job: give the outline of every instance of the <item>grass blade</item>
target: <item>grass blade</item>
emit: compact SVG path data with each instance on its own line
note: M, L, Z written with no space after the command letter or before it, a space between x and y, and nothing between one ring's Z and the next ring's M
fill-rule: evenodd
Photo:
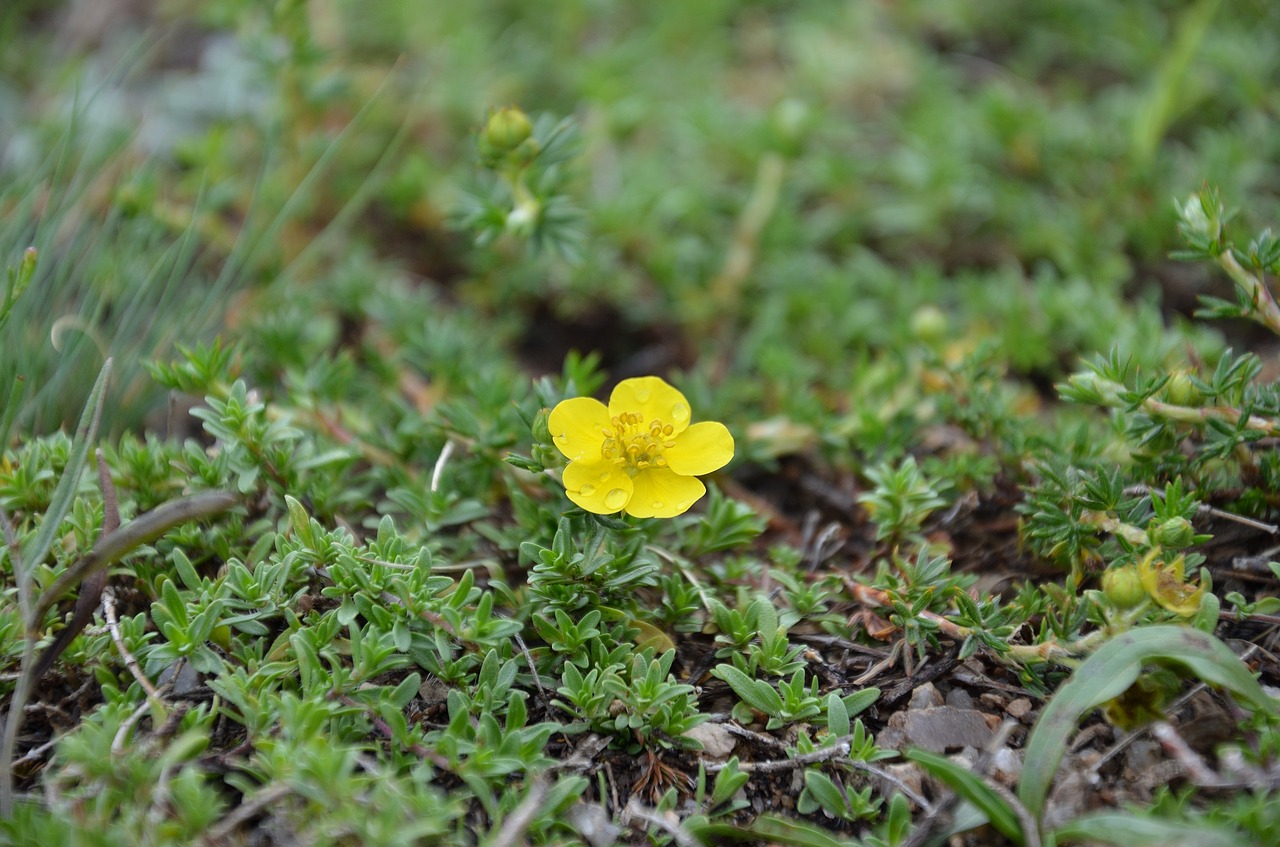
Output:
M43 517L39 531L23 549L21 567L23 572L18 581L23 582L48 553L63 519L70 509L97 433L105 398L105 392L112 366L112 359L106 359L88 398L74 437L69 461L51 498L49 507ZM26 621L29 627L37 624L32 621Z

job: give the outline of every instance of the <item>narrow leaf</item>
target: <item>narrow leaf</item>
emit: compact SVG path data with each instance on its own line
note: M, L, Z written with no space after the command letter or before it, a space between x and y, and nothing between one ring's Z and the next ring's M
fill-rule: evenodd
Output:
M1099 705L1123 693L1137 678L1144 664L1157 661L1181 666L1206 683L1228 690L1255 709L1274 712L1278 707L1261 688L1247 668L1227 646L1214 637L1189 627L1162 625L1135 630L1114 637L1083 662L1068 681L1062 685L1042 713L1028 740L1019 795L1022 802L1033 815L1039 815L1069 738L1083 716Z
M70 457L51 499L49 507L44 516L39 530L32 540L22 551L22 566L26 575L42 562L49 551L63 519L70 509L97 433L105 397L105 390L113 362L109 357L104 364L90 393L73 439Z
M1238 832L1203 822L1196 822L1161 820L1127 812L1106 812L1079 817L1054 832L1058 843L1066 841L1121 845L1125 847L1226 847L1249 847L1251 842Z
M1018 845L1025 844L1025 836L1015 811L1011 805L978 776L943 757L921 749L911 749L904 754L907 759L917 762L934 776L944 782L962 797L974 805L999 832Z
M754 680L733 666L721 664L711 672L728 683L739 698L756 710L775 717L781 713L783 703L776 690L770 684Z

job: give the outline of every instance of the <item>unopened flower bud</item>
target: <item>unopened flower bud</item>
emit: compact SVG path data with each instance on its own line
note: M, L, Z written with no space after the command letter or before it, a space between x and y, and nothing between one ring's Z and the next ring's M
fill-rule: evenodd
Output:
M1104 574L1102 580L1103 593L1109 602L1117 608L1122 609L1129 609L1138 605L1146 597L1146 592L1137 569L1131 565L1109 569Z
M947 317L937 306L930 304L925 304L916 309L910 320L910 331L916 339L929 344L933 344L942 340L946 335L948 327Z
M488 151L498 155L514 150L532 134L532 124L527 115L517 107L503 107L491 114L481 137L482 146L488 147Z
M550 445L552 444L552 438L549 426L549 419L551 410L547 408L541 408L535 416L532 425L532 433L535 443Z
M789 156L794 156L799 154L815 120L813 111L804 101L794 98L787 98L779 103L773 110L770 116L770 124L780 152Z
M1166 396L1169 402L1176 405L1189 406L1197 404L1204 397L1194 383L1188 370L1177 370L1172 373L1165 387Z
M1182 517L1175 517L1166 520L1156 526L1151 534L1153 542L1163 547L1171 549L1181 549L1191 546L1194 542L1195 530L1190 521Z
M1192 194L1182 204L1175 204L1184 225L1194 234L1205 236L1213 235L1213 224L1205 211L1204 204L1199 194Z

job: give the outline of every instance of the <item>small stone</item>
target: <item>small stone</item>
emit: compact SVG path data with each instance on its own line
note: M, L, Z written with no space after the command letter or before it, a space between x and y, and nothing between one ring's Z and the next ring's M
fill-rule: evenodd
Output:
M1016 787L1020 779L1022 768L1022 761L1018 753L1006 746L996 751L992 757L990 767L991 776L1000 783L1011 788Z
M949 691L946 696L946 705L957 708L970 709L974 708L974 702L972 697L966 690L959 688L954 688Z
M914 710L942 706L944 700L933 683L926 683L913 690L908 709Z
M920 766L912 762L901 762L901 763L881 765L882 769L889 775L895 779L918 797L925 793L924 784L924 773ZM892 781L873 777L873 781L879 786L879 793L889 796L900 791L899 785Z
M697 741L702 745L703 757L710 759L722 760L728 758L736 746L736 741L734 737L723 725L714 723L703 723L692 728L683 733L684 737Z
M985 714L977 710L948 707L911 709L891 715L886 731L877 738L878 745L900 749L905 746L917 746L933 752L942 753L968 747L984 749L993 732Z
M1005 710L1008 715L1016 719L1020 720L1030 713L1033 707L1031 702L1028 698L1020 697L1008 703Z
M201 675L192 668L191 664L184 660L180 660L164 669L157 680L160 685L171 684L171 694L176 697L193 697L199 693L203 685ZM176 675L174 671L175 665L177 669Z

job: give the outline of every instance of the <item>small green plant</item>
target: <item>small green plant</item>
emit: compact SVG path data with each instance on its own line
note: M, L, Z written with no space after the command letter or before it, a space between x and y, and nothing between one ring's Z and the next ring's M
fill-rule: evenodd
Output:
M875 487L859 496L858 500L864 507L877 527L876 540L900 541L915 537L927 517L935 510L945 504L934 484L922 473L913 456L907 456L895 467L886 463L867 468L866 475Z

